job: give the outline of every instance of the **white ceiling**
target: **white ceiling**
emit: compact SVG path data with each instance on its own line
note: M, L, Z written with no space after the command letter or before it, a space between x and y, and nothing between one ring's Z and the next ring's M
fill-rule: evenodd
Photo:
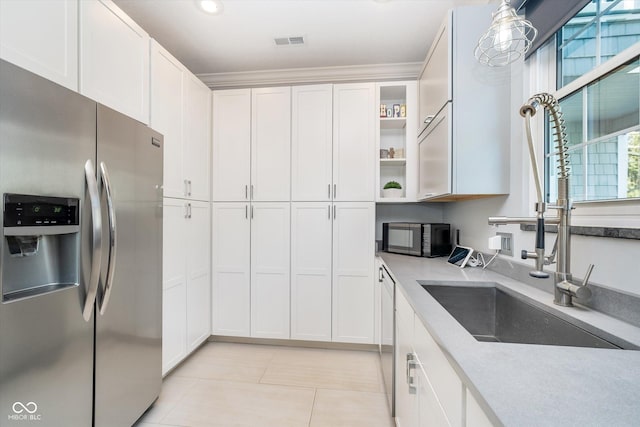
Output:
M220 15L210 15L201 11L194 0L115 0L113 1L195 74L242 72L323 67L422 62L447 9L457 5L491 3L496 0L389 0L384 2L371 0L223 0L224 12ZM305 46L275 46L274 37L305 36Z

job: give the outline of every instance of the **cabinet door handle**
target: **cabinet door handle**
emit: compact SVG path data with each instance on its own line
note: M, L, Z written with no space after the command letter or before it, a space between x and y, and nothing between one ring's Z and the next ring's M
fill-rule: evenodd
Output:
M245 205L245 218L248 219L248 207L249 206Z
M337 184L334 184L333 187L333 197L335 200L337 193Z
M331 184L328 184L328 197L330 200L331 196Z
M412 374L413 370L417 365L416 357L414 353L407 353L406 358L406 380L410 393L413 394L416 392L416 387L415 380Z
M254 217L254 208L255 207L251 206L251 219L255 218Z
M328 218L330 221L331 217L331 205L328 205Z
M248 199L248 185L245 185L245 199Z
M192 218L192 207L191 203L188 203L188 218Z
M184 218L188 218L189 212L188 204L185 204L184 207L185 209Z
M190 180L188 180L188 196L192 196L192 181Z
M336 217L336 205L333 205L333 218L335 221Z
M184 195L185 197L189 195L188 190L188 180L186 179L184 179Z
M379 267L379 277L378 281L381 282L382 282L384 278L384 274L383 269L382 267Z
M252 183L250 186L250 197L252 201L254 197L254 186Z

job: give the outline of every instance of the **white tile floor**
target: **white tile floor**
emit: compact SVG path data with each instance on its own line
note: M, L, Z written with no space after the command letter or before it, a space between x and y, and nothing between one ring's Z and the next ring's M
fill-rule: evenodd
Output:
M392 427L393 423L385 400L377 352L317 349L261 345L226 343L207 343L166 378L159 398L135 427L163 427L172 426L189 427L212 426L282 427L291 426L326 427Z

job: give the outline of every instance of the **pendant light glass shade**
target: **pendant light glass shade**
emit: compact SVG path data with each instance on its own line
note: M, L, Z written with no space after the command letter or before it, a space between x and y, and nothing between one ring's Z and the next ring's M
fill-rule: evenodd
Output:
M492 22L487 32L482 35L475 50L475 55L479 62L486 65L494 67L505 66L513 62L522 56L530 49L531 45L537 34L537 31L530 22L519 16L510 4L509 0L503 0L496 12L493 13Z

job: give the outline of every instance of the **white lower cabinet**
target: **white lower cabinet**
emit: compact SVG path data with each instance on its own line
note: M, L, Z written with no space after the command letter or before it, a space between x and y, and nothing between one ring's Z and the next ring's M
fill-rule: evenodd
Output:
M188 238L187 247L188 258L187 266L187 351L191 352L210 336L211 299L210 272L210 207L208 202L188 202L189 214L186 223L186 230Z
M428 332L418 317L416 315L414 330L414 348L422 368L425 372L428 380L436 395L440 404L443 414L448 421L448 425L455 427L461 427L463 424L463 398L464 390L463 385L457 374L440 348Z
M292 267L291 338L296 339L371 344L375 342L375 319L374 251L375 203L361 202L300 202L292 204Z
M162 367L163 375L167 372L186 356L186 291L187 273L185 267L187 259L185 248L186 240L183 233L183 224L186 219L186 208L183 201L165 198L163 204L163 316Z
M290 333L290 202L259 202L251 205L251 337L289 339Z
M479 404L472 394L467 390L466 393L466 427L492 427L493 423L489 419L481 408Z
M396 342L395 391L396 423L398 427L457 427L470 426L488 427L492 424L457 374L442 350L427 330L405 297L402 290L396 286Z
M300 340L331 341L332 247L332 203L320 202L293 202L292 209L291 270L291 338Z
M337 342L360 343L371 344L375 342L375 317L374 313L375 301L374 283L375 225L375 204L367 202L339 202L334 204L332 214L334 219L333 230L332 315L332 341Z
M186 346L186 282L180 285L174 286L163 290L163 313L162 318L163 322L162 339L162 373L164 375L186 357L187 353Z
M165 198L163 204L163 374L167 373L210 335L210 299L209 248L210 244L209 211L209 204L205 202L189 202L184 200Z
M416 386L412 381L413 358L415 354L413 347L413 339L414 321L413 310L396 286L396 310L395 314L396 318L396 347L395 370L395 409L396 423L398 427L413 427L418 426L418 415L416 393Z
M212 206L212 331L214 335L372 344L376 333L374 310L375 305L374 266L374 202L341 202L333 204L325 202L256 202L252 203L214 202Z
M429 427L438 426L447 427L451 425L448 420L432 387L426 374L421 361L417 359L417 363L414 369L414 379L416 386L417 410L418 425L421 427Z
M249 203L230 203L212 203L212 333L216 335L249 337L250 333L250 262L251 258L250 235Z
M212 214L213 249L212 254L212 330L214 335L288 339L290 334L290 202L259 202L255 203L213 202Z
M396 418L398 427L447 427L461 424L461 417L457 423L453 423L448 419L442 406L444 397L435 390L430 377L441 366L430 366L427 362L431 356L424 352L419 342L426 331L401 291L397 287L396 292L396 406ZM451 386L462 388L460 382L456 377ZM458 404L462 407L462 400L451 401Z

